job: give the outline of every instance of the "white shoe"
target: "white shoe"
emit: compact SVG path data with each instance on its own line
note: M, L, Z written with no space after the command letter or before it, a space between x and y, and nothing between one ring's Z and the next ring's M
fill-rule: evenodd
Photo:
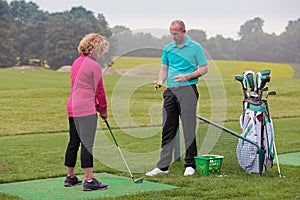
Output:
M158 168L154 168L153 170L146 173L146 176L155 176L161 174L168 174L169 171L167 170L168 171L163 171Z
M196 174L195 173L195 169L191 167L186 167L184 174L184 176L188 176Z

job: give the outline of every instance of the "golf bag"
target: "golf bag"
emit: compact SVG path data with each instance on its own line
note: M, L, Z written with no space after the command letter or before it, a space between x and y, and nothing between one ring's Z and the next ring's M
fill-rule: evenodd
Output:
M267 99L263 100L262 97L262 93L264 90L265 83L270 81L270 70L266 70L258 73L256 79L256 83L254 83L254 71L248 71L243 73L243 76L236 76L236 80L239 80L242 84L244 94L243 107L243 112L240 118L240 124L242 131L241 136L246 139L239 139L236 151L239 164L246 171L250 173L259 173L261 174L267 170L273 164L274 154L274 131L272 122L271 118L269 114L268 105ZM248 95L247 86L249 86L250 90L250 96ZM257 88L255 91L255 87Z
M237 147L237 155L238 161L241 167L247 172L260 173L260 171L264 172L273 164L274 154L274 149L273 145L274 137L274 133L272 121L270 116L268 115L266 102L262 101L260 105L254 105L249 102L245 102L246 107L243 113L240 118L240 124L242 131L241 136L250 140L254 142L258 145L261 150L261 158L260 158L257 146L254 145L244 140L239 139Z

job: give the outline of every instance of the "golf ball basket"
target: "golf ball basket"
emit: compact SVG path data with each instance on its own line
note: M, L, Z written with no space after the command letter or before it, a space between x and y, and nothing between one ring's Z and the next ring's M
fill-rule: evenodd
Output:
M222 162L224 156L216 155L203 155L201 156L196 156L194 157L196 164L196 173L200 175L218 174L221 172Z

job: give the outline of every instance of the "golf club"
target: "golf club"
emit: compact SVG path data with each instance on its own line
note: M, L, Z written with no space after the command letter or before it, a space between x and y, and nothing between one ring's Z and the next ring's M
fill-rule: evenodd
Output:
M285 176L282 176L280 168L279 163L277 152L276 146L275 144L275 140L273 140L273 144L274 148L275 158L277 165L279 176L281 178L285 178ZM272 90L268 92L266 98L267 99L269 95L275 95L277 94L275 90Z
M261 86L261 77L264 76L269 76L271 71L269 70L265 70L258 72L256 76L256 83L257 89L260 88L264 88L262 87Z
M266 98L267 100L268 98L268 96L271 95L276 95L277 94L275 90L272 90L268 92Z
M140 179L135 180L131 171L129 168L129 167L121 150L113 133L109 124L107 120L104 120L104 122L105 122L108 129L111 135L118 150L122 159L123 160L128 171L130 175L130 179L135 183L143 183L143 178L138 178Z
M263 89L268 81L269 83L270 81L270 77L269 75L265 75L261 76L258 74L258 76L257 76L259 80L258 79L257 92L258 96L258 100L261 100L263 91Z
M244 78L247 82L251 92L254 92L255 86L254 75L254 71L250 70L246 71L243 73Z
M262 91L265 91L263 92L268 91L268 87L264 87Z
M246 82L244 78L244 76L240 75L236 75L235 77L235 81L236 80L240 82L241 82L244 96L244 100L248 98L247 87Z

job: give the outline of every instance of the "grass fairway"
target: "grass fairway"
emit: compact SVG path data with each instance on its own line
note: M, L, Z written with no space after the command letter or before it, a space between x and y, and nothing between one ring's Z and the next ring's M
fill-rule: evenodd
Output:
M104 73L104 79L109 105L109 120L114 132L130 166L136 177L142 177L147 180L181 187L175 190L143 193L118 197L112 199L259 199L299 199L300 175L300 166L281 165L281 172L287 178L279 179L276 164L261 177L256 174L249 174L240 169L235 158L236 139L222 132L213 150L225 156L222 173L227 177L220 178L215 175L183 177L184 165L183 161L172 163L169 176L144 177L144 171L153 168L157 159L160 146L160 128L161 120L160 116L163 90L153 91L153 81L156 77L148 74L136 76L109 75ZM65 176L64 159L64 153L68 138L68 126L65 106L69 95L69 73L65 73L50 71L27 71L23 72L16 70L0 69L0 183L5 183L46 178ZM294 73L299 74L298 68L283 64L227 61L210 61L210 74L200 81L198 87L200 94L198 114L209 119L215 115L224 114L224 126L239 133L239 117L242 111L242 93L240 83L233 81L234 75L239 74L248 69L260 70L265 69L271 69L272 80L267 86L277 91L277 95L269 97L269 106L275 129L275 137L278 154L300 152L300 117L299 90L300 78L295 78ZM97 136L99 136L96 147L95 172L105 172L120 176L129 176L103 123L99 123ZM158 71L160 59L154 58L138 58L122 57L115 60L114 69L133 69L151 71ZM208 127L204 124L199 124L197 135L200 150L204 135ZM0 199L18 199L18 197L0 193ZM225 105L225 110L216 110L214 102ZM83 174L78 161L77 174ZM214 95L215 90L225 94L222 96ZM98 153L103 147L107 152Z

